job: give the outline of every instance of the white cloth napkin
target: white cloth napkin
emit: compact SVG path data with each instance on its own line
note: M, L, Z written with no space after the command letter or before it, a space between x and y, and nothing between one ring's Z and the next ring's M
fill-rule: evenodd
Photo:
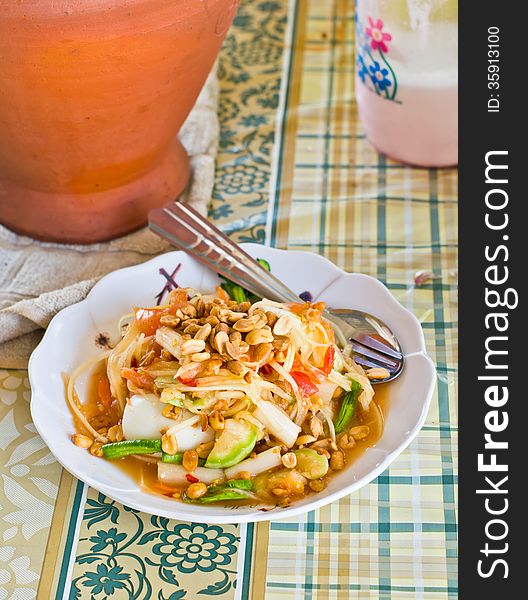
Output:
M107 273L119 268L143 262L156 255L168 250L169 246L146 228L109 242L87 245L66 245L40 242L27 237L18 235L0 225L0 368L25 368L30 353L41 337L43 328L47 327L52 317L63 308L83 299L98 279ZM189 155L192 169L192 181L183 198L204 215L207 211L214 182L215 161L218 145L219 131L218 110L218 79L214 68L179 134L179 138Z

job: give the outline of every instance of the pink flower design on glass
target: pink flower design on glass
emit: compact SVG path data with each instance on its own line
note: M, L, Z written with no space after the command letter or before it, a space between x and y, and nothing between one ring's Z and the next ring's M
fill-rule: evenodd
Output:
M392 36L388 33L383 31L383 23L381 19L379 19L375 22L371 17L368 17L369 27L366 28L366 33L371 39L371 46L373 50L379 49L381 52L386 53L388 52L388 48L385 42L392 40Z

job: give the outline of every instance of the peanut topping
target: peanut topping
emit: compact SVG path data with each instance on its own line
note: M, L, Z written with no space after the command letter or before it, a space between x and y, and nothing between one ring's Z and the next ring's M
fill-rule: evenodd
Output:
M209 416L209 426L216 431L220 431L224 429L225 421L224 417L221 412L217 411L213 411Z
M75 445L81 448L87 449L91 447L94 442L95 441L91 438L85 435L81 434L75 434L72 436L72 440Z
M297 463L297 458L294 452L288 452L282 456L281 460L284 467L291 469L295 468L295 467Z
M178 452L178 444L177 439L174 435L165 433L162 437L162 449L166 454L173 455Z
M183 453L182 465L186 471L191 472L195 470L198 465L198 454L196 450L188 450Z
M207 485L201 482L196 482L198 483L193 483L188 487L186 491L186 495L191 499L197 499L205 495L207 491Z
M200 339L194 339L192 340L188 340L184 342L181 346L181 351L183 355L188 355L202 352L205 348L205 341Z

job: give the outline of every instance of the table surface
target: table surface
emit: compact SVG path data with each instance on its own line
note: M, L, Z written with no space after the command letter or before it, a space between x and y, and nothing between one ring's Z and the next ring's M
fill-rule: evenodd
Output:
M351 1L286 0L243 2L221 54L221 141L211 218L238 241L250 241L323 254L343 269L367 273L382 280L397 298L421 319L429 352L438 368L438 385L425 426L410 447L381 476L355 494L302 517L247 526L208 526L153 517L123 507L82 484L60 468L36 433L29 415L30 394L26 371L0 371L0 445L2 485L0 489L0 598L92 598L173 600L212 597L227 599L457 598L456 435L457 182L455 170L410 169L377 154L362 135L354 100L354 19ZM419 270L433 275L424 282L414 280Z

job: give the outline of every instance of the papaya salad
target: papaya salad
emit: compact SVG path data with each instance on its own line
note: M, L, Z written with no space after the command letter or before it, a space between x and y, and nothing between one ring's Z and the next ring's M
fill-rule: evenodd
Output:
M217 288L214 294L201 294L191 289L177 288L169 293L164 304L150 308L137 308L120 321L122 336L118 344L78 367L67 380L67 399L79 431L72 438L74 444L105 460L137 465L153 474L148 481L141 474L139 484L156 493L194 503L251 503L281 507L325 488L331 475L350 464L357 450L373 444L382 432L383 420L370 380L381 376L376 372L364 371L350 356L350 349L337 344L332 327L322 318L323 303L284 304L254 297L234 284ZM96 374L92 400L81 402L75 390L76 381L90 370Z

